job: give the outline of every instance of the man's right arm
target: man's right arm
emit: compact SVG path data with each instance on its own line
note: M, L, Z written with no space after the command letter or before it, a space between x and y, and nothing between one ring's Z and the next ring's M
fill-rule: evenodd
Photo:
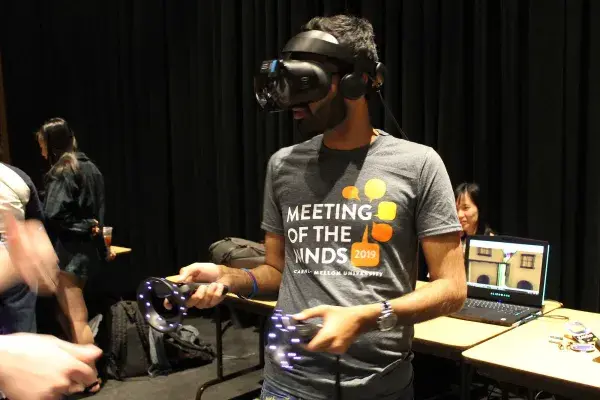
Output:
M254 283L252 277L256 280L257 294L276 294L279 289L285 264L285 242L283 217L275 182L277 177L276 166L278 158L277 153L269 159L265 179L262 229L267 232L265 238L265 264L252 269L250 273L243 270L212 264L198 264L183 268L178 278L183 281L214 282L207 287L201 286L188 301L188 307L208 308L216 305L224 299L222 295L224 286L228 286L231 293L247 296L254 291Z
M276 152L269 160L266 171L263 201L263 216L261 227L267 232L265 238L265 265L261 265L251 270L251 274L255 277L258 288L257 294L273 294L278 292L285 264L285 243L283 218L279 198L280 194L276 187L281 186L276 184L278 179L278 168L280 157ZM226 267L222 267L222 274L219 281L229 286L230 290L234 293L242 295L247 295L253 292L253 281L250 275L245 271Z
M258 294L274 294L278 292L285 263L285 243L284 236L269 232L265 234L265 263L250 270L257 282L258 290ZM231 292L242 295L249 295L253 289L253 282L251 277L246 271L221 265L221 278L217 281L228 286Z
M189 299L187 303L187 307L208 308L214 307L224 299L222 293L226 285L232 293L244 296L248 296L253 291L254 283L250 275L244 270L208 263L196 263L189 266L182 268L178 276L168 278L178 282L213 282L206 286L200 286ZM285 244L284 237L275 233L267 232L265 238L265 246L266 250L265 263L251 270L251 274L255 277L258 289L256 294L274 294L278 292L285 263ZM165 299L165 308L171 307Z

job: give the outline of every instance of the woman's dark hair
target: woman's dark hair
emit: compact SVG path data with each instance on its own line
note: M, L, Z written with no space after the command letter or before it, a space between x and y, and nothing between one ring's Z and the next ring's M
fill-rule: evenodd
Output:
M52 118L44 123L36 134L39 140L41 140L45 143L51 168L48 174L51 176L59 176L67 172L76 172L78 168L78 162L74 153L77 151L77 142L73 132L70 128L65 120L61 118Z
M455 190L455 201L458 202L463 195L468 195L472 202L478 209L478 224L476 234L479 235L488 235L494 231L488 226L485 210L481 205L480 198L479 199L480 191L480 186L476 183L471 183L465 182L458 185Z

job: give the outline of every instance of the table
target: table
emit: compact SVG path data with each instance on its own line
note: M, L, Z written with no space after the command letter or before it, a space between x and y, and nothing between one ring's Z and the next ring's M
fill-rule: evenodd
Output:
M417 348L422 352L450 359L460 360L463 351L499 335L515 328L517 326L509 327L464 320L451 317L440 317L414 325L415 332L413 342L413 348ZM546 300L541 313L546 314L563 306L561 303L551 300ZM424 282L417 282L417 289L426 283Z
M426 353L442 357L459 360L463 351L476 345L515 328L464 320L451 317L439 317L419 324L415 324L414 330L413 349L415 346ZM545 314L562 307L561 303L550 300L545 300L542 313ZM417 290L428 282L418 281L416 285Z
M133 250L130 248L123 247L117 246L111 246L111 250L117 255L129 253Z
M548 342L548 336L552 334L562 335L566 332L564 328L565 320L552 319L552 316L568 316L570 321L579 321L600 336L600 315L571 309L561 308L477 346L463 353L464 360L477 369L485 372L499 381L508 382L523 386L542 390L575 399L600 398L600 352L596 350L592 353L578 353L568 350L560 351L557 345Z
M460 383L461 399L469 399L472 371L469 364L463 362L462 354L466 350L511 330L517 326L509 327L478 322L463 320L451 317L440 317L422 323L416 324L412 347L413 351L458 361L460 366ZM561 307L561 303L547 299L544 304L542 313L546 314ZM418 282L417 288L421 286L425 282Z
M450 317L440 317L431 320L416 324L414 328L413 349L419 352L456 360L460 360L462 351L511 329L510 327L488 324L458 319ZM424 286L428 282L417 281L416 288ZM553 309L560 306L557 302L554 308L555 301L552 305Z
M216 346L217 370L217 378L209 381L200 386L197 391L195 399L200 400L205 390L210 387L261 369L264 367L265 330L267 318L271 316L275 307L276 301L265 299L244 300L229 292L222 303L215 307ZM262 316L263 318L260 324L259 337L259 363L255 365L235 372L227 375L223 374L223 357L222 338L224 331L222 324L221 307L228 305L238 309L244 310Z
M414 335L412 347L413 351L458 361L460 366L460 381L461 400L469 397L471 382L472 370L469 364L463 362L462 354L466 350L515 328L478 322L463 320L451 317L440 317L414 325ZM561 307L561 303L550 300L545 300L542 313L546 314ZM417 289L428 282L418 281L416 285Z

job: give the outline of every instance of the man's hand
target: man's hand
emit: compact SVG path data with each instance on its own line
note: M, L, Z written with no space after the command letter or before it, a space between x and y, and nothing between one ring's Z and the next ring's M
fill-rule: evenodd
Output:
M0 337L0 389L10 400L48 400L61 399L64 395L80 392L97 380L96 374L92 366L101 354L101 349L91 345L76 345L58 339L52 336L20 333Z
M54 293L57 287L58 277L58 258L42 224L38 221L31 220L23 222L18 222L11 213L5 212L1 215L5 221L7 232L7 248L12 266L21 279L36 293L46 295Z
M173 282L182 283L190 283L194 282L201 283L212 283L207 286L200 286L192 296L188 300L187 307L208 308L214 307L224 299L223 293L224 287L224 282L216 282L222 278L222 270L221 266L213 263L195 263L181 269L178 275L167 278ZM171 306L166 299L164 305L169 310Z
M345 307L325 305L315 307L305 310L298 314L292 317L300 321L312 318L319 317L323 318L323 326L315 337L306 346L307 350L315 352L327 352L335 354L344 354L356 338L362 332L364 323L363 318L362 307Z

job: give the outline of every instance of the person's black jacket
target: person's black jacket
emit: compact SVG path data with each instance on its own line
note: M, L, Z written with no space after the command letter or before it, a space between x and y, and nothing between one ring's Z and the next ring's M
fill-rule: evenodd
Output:
M59 174L49 173L46 179L45 190L44 212L49 234L53 241L58 240L64 243L83 242L94 240L97 244L100 259L106 259L108 252L103 240L102 229L104 223L105 205L104 182L102 174L93 162L82 151L75 153L78 162L76 169L66 168ZM100 231L98 235L92 235L93 226L98 226Z

